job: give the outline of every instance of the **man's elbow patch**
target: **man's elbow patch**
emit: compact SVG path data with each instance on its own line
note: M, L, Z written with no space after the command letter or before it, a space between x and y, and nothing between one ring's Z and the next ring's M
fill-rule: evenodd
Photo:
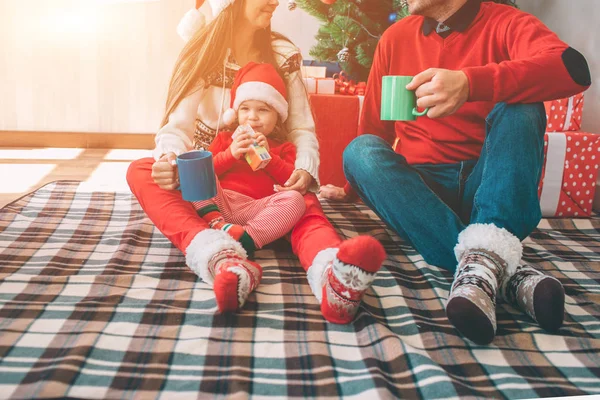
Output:
M569 47L563 52L562 57L563 62L566 68L574 82L582 86L587 86L591 85L591 79L590 72L587 61L583 55L572 47Z

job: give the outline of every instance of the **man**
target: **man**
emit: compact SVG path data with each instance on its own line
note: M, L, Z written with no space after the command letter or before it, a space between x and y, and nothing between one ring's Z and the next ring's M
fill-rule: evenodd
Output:
M560 40L536 18L513 7L479 0L407 0L410 15L390 27L383 35L378 45L368 83L358 136L344 151L344 170L349 184L344 188L322 187L322 197L347 201L355 193L404 239L411 243L427 262L456 272L445 310L450 321L464 336L477 343L488 344L494 339L496 328L495 304L497 295L527 313L548 331L556 331L562 324L564 313L564 290L559 281L521 263L522 241L534 230L541 218L537 189L542 167L544 134L546 122L542 101L569 96L587 89L592 82L585 58ZM382 77L386 74L415 76L406 89L415 90L419 109L429 108L427 115L412 122L380 121Z

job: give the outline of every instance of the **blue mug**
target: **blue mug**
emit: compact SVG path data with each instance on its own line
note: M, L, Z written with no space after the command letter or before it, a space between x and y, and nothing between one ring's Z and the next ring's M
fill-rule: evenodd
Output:
M181 154L177 158L177 164L179 175L181 193L184 200L189 201L199 201L211 199L216 196L216 183L212 153L204 150L196 150Z

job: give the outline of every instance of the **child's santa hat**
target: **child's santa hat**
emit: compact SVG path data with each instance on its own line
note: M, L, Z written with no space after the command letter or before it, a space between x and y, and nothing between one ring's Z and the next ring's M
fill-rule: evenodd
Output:
M223 113L223 121L226 125L230 125L235 121L237 111L241 103L247 100L258 100L267 104L275 110L279 115L282 122L286 122L288 115L288 107L286 87L284 81L271 64L250 62L237 72L231 90L231 95L230 108Z
M195 7L187 12L181 20L177 28L177 33L187 42L197 30L203 27L207 21L205 16L199 9L205 2L205 0L195 0ZM211 19L216 18L225 8L234 3L235 0L207 0L208 4L210 5L211 13Z

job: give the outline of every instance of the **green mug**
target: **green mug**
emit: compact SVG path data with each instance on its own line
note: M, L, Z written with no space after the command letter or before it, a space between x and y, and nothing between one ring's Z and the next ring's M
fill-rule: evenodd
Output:
M382 81L381 110L380 116L381 120L396 121L415 121L417 116L423 116L427 113L428 108L419 113L416 108L416 97L414 91L406 90L406 85L412 81L413 76L383 76Z

